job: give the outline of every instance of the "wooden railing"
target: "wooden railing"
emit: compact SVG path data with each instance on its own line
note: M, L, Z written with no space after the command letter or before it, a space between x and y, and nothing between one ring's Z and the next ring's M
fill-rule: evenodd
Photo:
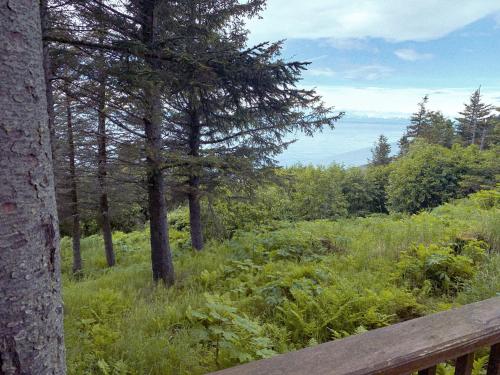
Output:
M484 347L491 347L487 375L500 375L500 296L451 310L400 323L372 331L293 352L212 373L219 375L352 375L379 374L409 374L413 372L428 375L435 374L437 364L455 359L455 374L471 374L475 351Z

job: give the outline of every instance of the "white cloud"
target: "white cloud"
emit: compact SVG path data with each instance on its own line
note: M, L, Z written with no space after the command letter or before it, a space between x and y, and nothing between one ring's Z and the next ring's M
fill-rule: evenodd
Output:
M324 59L328 57L328 55L324 54L323 55L315 56L308 58L305 59L305 61L311 62L318 61Z
M367 65L365 66L361 66L350 69L343 72L343 78L353 80L367 80L371 81L386 77L393 71L392 69L384 66L378 65Z
M500 12L498 12L495 16L494 18L496 23L496 26L499 27L500 27Z
M407 48L409 49L399 49L394 52L395 55L399 58L403 60L408 61L427 60L432 59L433 55L429 53L420 53L416 51L413 49Z
M373 52L378 52L377 48L370 45L369 41L365 39L347 38L340 39L328 39L325 43L339 50L365 50Z
M330 68L312 68L307 71L307 74L317 77L337 78L351 80L363 80L372 81L380 79L386 77L394 71L390 68L385 66L379 65L364 65L362 66L356 66L348 69L342 70L337 71Z
M318 92L323 98L327 105L335 106L336 110L344 111L350 115L387 118L406 117L416 110L417 104L425 94L429 94L429 109L442 111L446 116L455 117L462 108L464 103L468 101L471 94L476 88L445 88L437 89L415 88L392 88L370 87L330 86L316 86ZM482 88L483 101L499 106L500 88L492 89Z
M317 77L332 77L339 76L337 72L330 68L311 68L306 71L306 74Z
M315 39L321 38L340 39L367 38L382 38L392 41L419 41L436 39L486 16L490 16L500 13L500 1L496 0L361 0L354 1L337 0L268 0L267 8L262 14L263 19L251 19L248 24L251 34L251 42L296 38Z

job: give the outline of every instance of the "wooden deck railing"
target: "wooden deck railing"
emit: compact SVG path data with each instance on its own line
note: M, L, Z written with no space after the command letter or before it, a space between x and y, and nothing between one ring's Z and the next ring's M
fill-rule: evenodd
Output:
M219 375L352 375L379 374L409 374L417 371L421 374L430 375L436 373L436 364L455 359L455 374L471 374L475 351L483 347L491 347L487 375L500 375L500 296L448 311L438 313L349 337L267 359L253 362L213 373Z

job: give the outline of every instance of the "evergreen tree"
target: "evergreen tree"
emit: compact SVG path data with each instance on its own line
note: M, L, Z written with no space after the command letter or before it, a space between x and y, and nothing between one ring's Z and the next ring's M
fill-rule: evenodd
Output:
M150 235L153 279L171 286L174 282L174 269L169 241L167 215L165 182L162 167L164 160L162 153L163 146L162 129L163 114L162 93L164 83L161 76L162 63L158 58L151 56L165 41L162 26L165 21L162 17L165 13L161 12L162 0L133 0L130 5L135 6L136 18L140 20L141 27L140 40L148 55L144 60L146 70L149 74L149 78L144 81L142 88L144 117L143 122L144 126L147 174L148 201L149 207Z
M410 119L410 124L407 128L406 135L408 138L413 139L420 137L426 132L429 125L429 115L428 111L426 107L429 99L428 95L425 95L422 100L418 105L418 108L417 112L413 113Z
M410 120L410 124L407 126L406 131L402 137L398 142L399 148L399 156L402 156L408 153L410 144L417 138L420 137L428 130L429 120L428 112L426 106L428 102L428 95L425 95L420 103L418 103L418 110L412 114Z
M492 116L491 120L490 118L491 124L491 131L488 135L487 139L486 140L488 146L499 146L500 144L500 107L496 107L496 115Z
M191 239L194 248L200 250L203 246L200 198L203 194L216 188L223 180L241 183L248 179L256 179L264 170L276 164L273 158L288 145L283 136L298 129L310 135L324 126L331 126L338 117L330 109L323 106L318 95L313 90L302 90L295 87L307 64L300 62L285 62L278 58L282 43L263 44L252 48L245 48L247 31L242 20L256 14L261 9L262 1L250 1L244 4L236 0L208 2L204 0L192 0L179 5L180 16L170 26L173 32L189 36L171 48L184 56L183 63L176 68L177 80L173 87L166 91L169 96L166 102L168 113L166 131L170 158L167 162L167 167L177 182L177 189L186 194L189 204Z
M464 145L479 144L483 145L491 123L489 121L493 107L482 102L480 87L474 91L470 98L469 103L464 105L464 110L460 113L461 117L457 118L458 123L457 128L457 132L460 137Z
M454 134L453 122L445 117L440 111L428 111L429 124L423 133L421 138L425 139L428 143L438 144L445 147L451 147L453 142Z
M399 157L406 155L408 153L410 145L410 142L407 135L406 134L402 136L398 142L399 151L398 156Z
M427 94L418 105L418 110L411 117L410 124L407 128L406 132L399 141L400 151L399 155L405 155L409 150L409 146L418 139L423 139L428 143L441 145L447 147L451 147L454 136L454 130L452 121L448 119L439 111L429 111L426 107L428 100Z
M372 158L370 162L371 164L377 166L390 164L391 159L390 155L391 151L391 147L386 136L380 135L377 142L375 144L373 149L371 150L372 154Z
M82 270L82 261L80 245L81 230L80 227L80 209L78 189L77 180L75 146L73 114L73 104L67 89L66 90L65 100L66 112L67 138L68 146L69 178L71 201L71 214L73 223L72 228L73 261L73 274L79 274Z

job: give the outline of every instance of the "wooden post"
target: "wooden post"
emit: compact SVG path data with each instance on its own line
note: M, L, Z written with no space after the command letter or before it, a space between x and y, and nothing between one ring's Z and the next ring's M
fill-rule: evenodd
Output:
M455 375L471 375L474 361L474 353L469 353L469 354L459 357L456 362L455 367Z
M490 355L489 360L487 372L487 375L500 375L500 343L497 343L491 347Z

